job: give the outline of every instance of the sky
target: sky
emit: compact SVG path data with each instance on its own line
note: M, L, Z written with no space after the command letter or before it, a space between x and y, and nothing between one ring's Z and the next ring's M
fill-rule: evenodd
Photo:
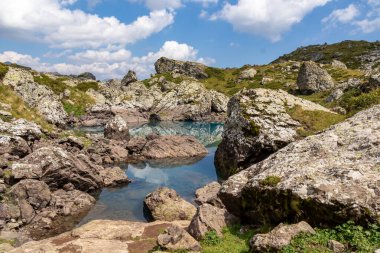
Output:
M196 0L0 0L0 62L10 62L28 66L40 71L57 72L64 74L78 74L84 72L92 72L100 79L121 78L130 70L136 71L140 78L145 78L154 72L154 61L163 56L179 60L197 61L213 67L238 67L248 64L265 64L299 47L314 44L333 43L345 40L363 40L374 41L380 39L380 0Z

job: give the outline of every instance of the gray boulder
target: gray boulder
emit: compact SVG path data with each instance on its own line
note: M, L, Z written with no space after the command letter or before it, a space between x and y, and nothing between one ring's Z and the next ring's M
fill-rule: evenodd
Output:
M157 73L158 74L169 73L173 73L187 76L192 77L198 79L203 79L208 77L208 76L205 71L206 67L205 65L199 63L193 62L186 62L175 60L170 59L163 57L162 57L155 62L155 69Z
M216 152L215 159L215 163L219 176L226 178L242 169L246 168L250 165L263 159L279 149L296 140L299 136L297 130L301 125L301 123L291 118L287 110L296 106L300 107L306 111L314 111L318 110L328 112L330 111L319 105L303 99L293 96L282 90L256 89L248 90L244 89L230 99L228 106L228 116L224 129L223 138Z
M221 184L217 182L211 182L203 187L196 190L195 194L196 198L195 201L198 205L207 204L205 203L210 204L217 207L224 208L224 206L218 196L218 192L219 192L221 188Z
M299 71L297 81L297 85L299 89L302 93L311 93L323 91L328 90L334 87L334 81L327 71L320 67L314 62L308 61L310 62L304 62L301 67Z
M257 72L258 71L253 68L249 68L244 70L243 70L239 76L238 80L239 79L240 80L253 79L257 73Z
M286 221L304 220L313 225L338 225L350 220L363 224L380 221L380 188L376 183L380 180L379 164L378 155L380 151L380 106L376 106L370 109L361 112L343 122L336 125L323 132L292 143L272 155L266 159L232 176L222 184L219 196L228 210L248 222L256 224L276 224Z
M0 119L0 132L6 133L10 135L20 137L24 139L29 141L30 140L32 141L37 140L41 138L43 134L40 126L32 122L26 121L28 120L22 119L13 120L10 122L5 122Z
M336 60L334 59L331 64L332 66L333 67L343 69L347 69L346 63L345 65L343 62L342 62L338 60Z
M128 86L130 83L138 81L138 79L136 73L133 71L129 70L127 74L127 75L124 76L121 82L121 85L124 86Z

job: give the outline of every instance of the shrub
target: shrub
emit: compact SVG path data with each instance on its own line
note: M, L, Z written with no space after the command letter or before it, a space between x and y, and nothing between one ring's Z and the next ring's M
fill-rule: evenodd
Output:
M61 78L53 79L46 75L41 74L43 75L39 76L35 76L34 79L35 82L41 85L44 85L50 88L55 94L59 94L63 92L67 87L68 86L64 83L62 82L66 80L65 78Z
M1 64L0 65L0 80L2 80L5 76L9 69L9 67L5 65Z
M376 104L380 104L380 89L376 89L367 93L364 93L358 89L352 89L348 91L344 93L344 94L339 101L339 105L346 109L346 110L349 115L353 115L355 113L362 110L367 109Z

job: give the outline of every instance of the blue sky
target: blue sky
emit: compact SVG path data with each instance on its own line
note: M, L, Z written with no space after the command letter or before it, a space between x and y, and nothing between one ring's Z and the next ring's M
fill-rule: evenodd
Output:
M130 69L135 70L142 79L155 71L153 65L159 57L164 56L181 60L197 61L217 67L237 67L247 64L265 64L299 47L314 44L338 42L344 40L365 40L374 41L380 38L380 0L193 0L0 0L0 61L9 61L30 66L37 70L57 72L64 74L76 74L86 71L93 72L99 79L120 78Z

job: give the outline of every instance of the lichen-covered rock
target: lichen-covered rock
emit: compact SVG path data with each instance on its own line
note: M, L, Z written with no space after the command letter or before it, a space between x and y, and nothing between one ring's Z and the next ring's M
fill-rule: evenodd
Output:
M1 135L0 133L0 155L9 154L14 156L23 157L30 153L32 151L31 150L26 141L20 137L14 136L16 137L5 135Z
M243 70L239 76L239 80L252 79L254 78L257 73L257 72L258 71L253 68L250 68Z
M130 137L129 133L129 129L127 123L123 118L119 116L115 116L112 120L107 123L104 129L104 137L110 139L118 140L123 141L128 141Z
M214 231L220 236L222 236L222 229L229 225L233 225L239 223L239 219L235 216L229 213L226 209L213 206L209 204L204 204L199 206L196 213L191 222L188 228L188 232L195 238L199 240L203 239L207 232Z
M128 86L130 83L138 81L136 73L133 71L129 70L127 74L127 75L124 76L121 82L122 85L124 86Z
M6 133L11 135L14 136L21 137L26 140L37 140L41 138L42 134L41 127L34 123L23 119L12 120L11 122L5 122L0 119L0 132Z
M171 226L165 230L165 233L159 235L157 239L157 242L160 247L171 251L183 251L200 252L202 248L201 247L200 243L195 240L187 231L180 227L176 225Z
M205 65L199 63L193 62L186 62L175 60L170 59L163 57L162 57L156 61L155 65L155 69L158 74L167 73L174 73L183 75L199 79L207 78L208 76L205 71L206 67Z
M266 234L258 234L253 237L250 241L251 250L258 253L265 252L278 252L284 247L290 244L292 239L298 235L302 233L309 234L314 234L315 232L313 228L309 224L305 222L298 222L300 223L289 225L281 224L274 228L273 230Z
M327 71L320 67L314 62L304 62L300 68L297 81L297 85L300 91L304 93L311 93L323 91L328 90L334 87L334 81Z
M103 185L103 180L99 173L103 168L92 163L85 155L79 154L77 155L71 154L58 147L44 147L35 151L24 158L12 164L12 173L16 179L37 179L43 181L48 184L51 189L59 189L68 183L72 183L76 189L84 191L92 191L101 188Z
M345 65L343 62L342 62L338 60L334 59L331 64L332 66L333 67L343 69L347 69L346 63Z
M51 90L45 86L37 84L34 80L32 74L28 71L23 69L11 67L5 76L3 80L3 84L11 86L15 90L18 95L20 95L26 104L33 108L36 108L39 113L49 122L53 124L64 125L67 115L60 101L58 96Z
M160 187L155 191L147 195L144 202L151 215L154 220L168 221L181 220L191 220L196 212L196 208L191 204L183 199L173 190L166 187Z
M196 190L195 195L196 197L195 202L200 205L207 203L217 207L224 208L223 204L217 195L221 188L221 184L217 182L211 182L203 187Z
M244 89L230 99L228 106L228 118L224 128L223 139L216 152L215 159L215 163L219 176L226 178L240 170L247 167L253 163L261 160L294 140L298 137L297 129L302 125L297 121L292 119L287 110L298 106L307 111L314 111L318 110L328 112L330 111L319 105L303 99L293 96L282 90L256 89L248 90Z
M380 187L378 183L380 179L379 165L380 139L380 106L376 106L370 109L361 112L343 122L336 125L323 132L292 143L273 154L266 159L232 176L222 184L219 196L228 210L248 222L259 224L276 224L286 221L304 220L313 225L332 225L341 224L349 220L364 224L371 222L380 222Z

